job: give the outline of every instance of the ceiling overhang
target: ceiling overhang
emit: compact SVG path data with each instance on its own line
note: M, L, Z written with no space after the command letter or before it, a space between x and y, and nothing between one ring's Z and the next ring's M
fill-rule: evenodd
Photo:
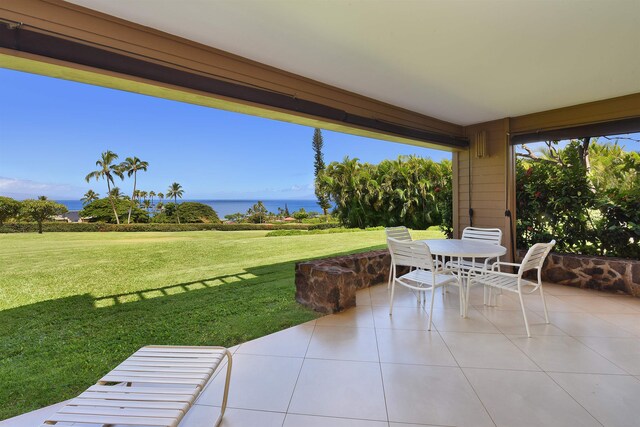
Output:
M98 81L105 86L287 121L375 138L449 150L464 149L469 145L461 126L432 118L242 58L80 7L59 1L9 0L0 5L0 54L1 65L8 68L40 73L94 84Z
M640 117L640 27L634 24L640 3L632 0L615 3L613 7L607 1L573 2L569 5L529 0L518 1L518 7L496 0L448 2L440 1L396 4L373 0L364 9L349 2L273 1L193 2L166 0L151 2L113 2L106 0L3 0L0 11L0 66L93 84L380 139L449 150L463 149L468 146L466 125L509 118L511 135L529 135L546 131ZM584 23L593 18L614 26L606 31ZM281 31L295 31L298 37L282 38ZM419 25L409 25L417 15L424 21ZM517 61L525 61L527 67L512 67ZM478 19L492 24L478 27ZM570 28L580 27L579 38ZM449 31L454 16L456 31ZM339 44L331 38L340 34Z

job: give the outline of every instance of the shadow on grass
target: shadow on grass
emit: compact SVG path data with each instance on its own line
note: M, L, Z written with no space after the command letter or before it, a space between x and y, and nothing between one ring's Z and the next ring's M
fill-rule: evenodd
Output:
M200 280L161 286L157 288L96 298L89 294L85 294L41 302L6 310L0 312L0 420L26 412L76 396L140 347L151 344L194 345L221 345L229 347L316 318L318 314L295 303L294 261L244 269L235 274L204 278ZM380 248L376 246L357 251Z

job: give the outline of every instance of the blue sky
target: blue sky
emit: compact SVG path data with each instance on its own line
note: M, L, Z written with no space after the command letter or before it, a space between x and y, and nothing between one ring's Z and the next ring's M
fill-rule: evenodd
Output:
M138 189L165 192L170 183L177 181L185 188L185 199L209 198L226 199L313 199L313 153L311 147L313 128L197 106L0 68L0 89L4 100L0 105L0 194L18 198L46 195L54 199L78 199L89 187L102 194L107 190L104 181L87 184L83 178L92 170L102 151L111 150L117 153L122 161L127 156L136 156L150 163L149 171L138 176ZM339 161L348 155L374 164L384 159L413 154L439 160L452 157L450 153L327 131L323 131L325 162ZM117 183L126 194L131 192L132 180Z

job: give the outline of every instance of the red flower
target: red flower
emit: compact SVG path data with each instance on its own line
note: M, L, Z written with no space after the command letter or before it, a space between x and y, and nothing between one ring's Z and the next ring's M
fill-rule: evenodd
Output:
M440 187L437 187L433 190L437 193L439 193L441 191Z
M531 176L531 175L533 172L533 168L531 167L529 167L526 172L526 176Z
M536 191L534 195L536 198L540 198L542 194L540 191Z
M527 229L529 231L533 231L533 227L532 226L528 226Z

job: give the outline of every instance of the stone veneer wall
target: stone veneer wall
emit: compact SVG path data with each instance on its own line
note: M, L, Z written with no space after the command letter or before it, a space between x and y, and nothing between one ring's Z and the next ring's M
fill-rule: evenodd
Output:
M356 306L355 294L357 290L388 280L390 264L390 256L388 250L384 249L375 251L296 263L295 271L296 301L305 306L323 313L334 313Z
M542 271L543 280L555 283L582 288L588 288L611 292L623 292L637 297L640 296L640 260L635 260L568 254L551 253L546 261ZM518 255L522 258L526 252L519 249Z

